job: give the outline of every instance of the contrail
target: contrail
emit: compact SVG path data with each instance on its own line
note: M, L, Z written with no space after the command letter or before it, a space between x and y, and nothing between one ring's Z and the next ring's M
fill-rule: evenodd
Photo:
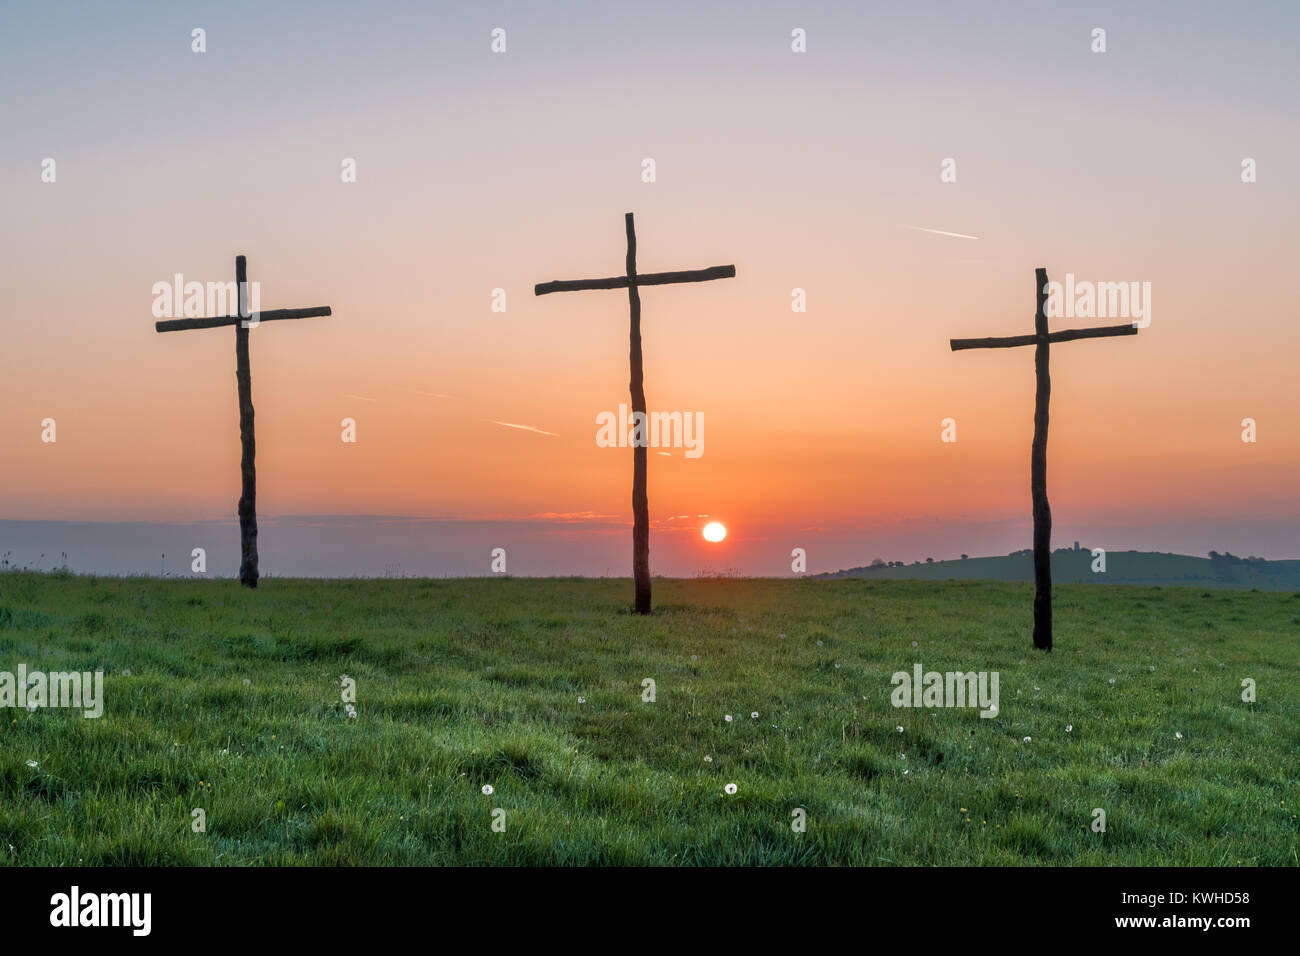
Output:
M523 430L554 437L560 437L556 434L531 426L494 420L487 420L493 423L505 427Z
M457 397L441 393L437 393L405 388L399 388L398 390L411 394L444 399L457 399Z
M927 227L908 226L907 228L920 231L924 231L929 233L951 237L976 240L980 239L980 237L952 232L926 228Z

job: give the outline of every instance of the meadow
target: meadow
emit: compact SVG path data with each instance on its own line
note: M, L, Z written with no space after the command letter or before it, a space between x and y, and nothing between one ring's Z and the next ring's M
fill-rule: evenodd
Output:
M72 710L0 709L0 860L13 865L814 865L1297 865L1300 842L1300 666L1300 593L1064 584L1056 590L1056 649L1048 655L1030 648L1030 584L843 580L655 579L655 614L633 616L627 579L265 579L255 592L227 580L112 578L9 572L0 574L0 670L105 670L104 716L91 720ZM983 720L974 709L895 709L890 675L920 662L926 670L999 671L1000 713ZM356 717L345 713L341 676L356 679ZM1242 701L1242 679L1255 680L1257 701ZM1106 831L1093 832L1094 808L1105 809ZM193 809L203 808L206 832L191 829ZM492 829L495 808L504 810L505 832Z

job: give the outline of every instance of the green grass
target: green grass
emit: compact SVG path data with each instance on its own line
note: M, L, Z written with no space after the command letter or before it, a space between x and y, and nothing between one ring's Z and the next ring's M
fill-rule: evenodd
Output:
M1300 795L1300 595L1067 584L1056 592L1056 652L1031 650L1028 585L887 581L656 580L654 616L630 615L627 580L268 580L254 593L227 581L116 579L9 573L0 575L0 670L105 670L105 716L94 720L65 710L0 710L0 859L11 864L857 864L1296 865ZM892 708L890 674L919 662L928 669L1000 671L1000 716L982 720L974 710ZM357 678L357 719L347 718L340 696L340 674ZM1257 681L1258 702L1241 701L1242 678ZM190 831L193 807L205 808L207 832ZM506 833L492 832L492 808L506 809ZM1095 807L1107 811L1106 833L1089 829ZM794 808L807 810L807 832L790 829ZM642 702L642 679L656 680L657 701Z

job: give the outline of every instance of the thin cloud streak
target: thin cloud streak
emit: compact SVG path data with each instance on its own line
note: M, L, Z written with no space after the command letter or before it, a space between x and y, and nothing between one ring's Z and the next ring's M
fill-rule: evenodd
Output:
M450 400L461 400L457 396L453 396L442 393L436 393L413 389L403 388L395 389L405 393L427 397L431 397Z
M553 437L561 437L554 433L543 430L532 426L505 422L496 420L486 420L492 423L509 428L523 430Z
M907 226L907 228L915 230L944 236L974 240L978 240L982 237L958 233L915 226Z

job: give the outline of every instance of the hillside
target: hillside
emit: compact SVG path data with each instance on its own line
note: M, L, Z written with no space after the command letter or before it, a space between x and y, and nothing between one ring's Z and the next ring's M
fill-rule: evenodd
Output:
M1217 555L1214 559L1160 552L1120 551L1107 552L1105 573L1094 573L1091 569L1093 558L1088 548L1078 550L1058 549L1052 556L1053 581L1071 583L1194 586L1213 588L1276 590L1300 590L1300 560L1265 561L1261 559L1243 559L1230 555ZM1011 555L889 566L865 566L813 576L819 578L841 578L858 577L882 580L966 580L1033 581L1032 554L1026 550Z

